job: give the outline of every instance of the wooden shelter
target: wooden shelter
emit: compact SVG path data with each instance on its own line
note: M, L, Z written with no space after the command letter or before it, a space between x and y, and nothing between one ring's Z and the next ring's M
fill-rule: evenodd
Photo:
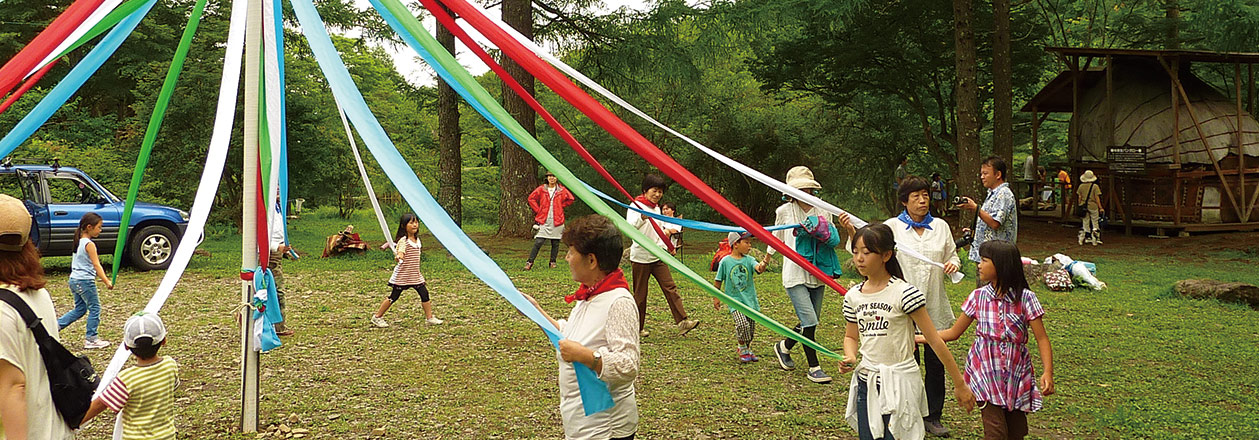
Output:
M1259 229L1259 131L1259 123L1252 115L1254 104L1254 64L1259 62L1259 53L1227 53L1181 50L1145 50L1048 47L1068 68L1052 80L1021 109L1032 114L1033 161L1039 161L1039 127L1049 112L1070 113L1068 156L1072 181L1086 170L1093 170L1103 190L1103 202L1114 223L1121 221L1129 232L1133 226L1188 231ZM1230 90L1220 90L1196 76L1190 69L1191 63L1232 63ZM1052 215L1067 219L1074 204L1074 195L1064 190L1064 198Z

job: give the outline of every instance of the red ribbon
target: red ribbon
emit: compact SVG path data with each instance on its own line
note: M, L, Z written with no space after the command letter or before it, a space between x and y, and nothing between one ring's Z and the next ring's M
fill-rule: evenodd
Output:
M599 294L619 288L624 288L628 290L628 284L621 269L617 268L616 270L610 273L593 286L589 286L582 284L573 294L564 296L566 303L571 303L575 301L585 301Z
M575 107L580 111L669 177L693 193L702 201L715 209L718 213L744 228L841 294L847 291L818 268L809 262L685 168L674 160L550 65L530 51L464 0L439 0L497 45L501 51Z
M16 55L7 62L0 69L0 96L5 96L40 62L45 58L77 28L93 12L100 7L103 0L78 0L68 7Z

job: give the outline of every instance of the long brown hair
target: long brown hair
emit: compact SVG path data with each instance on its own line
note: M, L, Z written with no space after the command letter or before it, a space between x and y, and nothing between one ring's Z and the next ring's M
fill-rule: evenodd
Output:
M85 232L88 227L103 223L103 219L100 215L93 212L89 212L82 217L77 228L76 228L73 248L73 252L77 252L81 238L85 235Z
M0 251L0 282L16 285L19 290L40 289L46 287L46 281L44 275L44 269L40 261L40 252L32 242L28 241L20 251Z

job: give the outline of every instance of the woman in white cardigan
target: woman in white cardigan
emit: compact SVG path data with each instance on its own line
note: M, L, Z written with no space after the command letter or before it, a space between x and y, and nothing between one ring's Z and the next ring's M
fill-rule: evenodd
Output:
M525 297L564 334L556 357L559 365L560 409L566 439L617 440L634 438L638 421L638 414L634 384L639 368L638 308L619 265L623 250L621 234L606 217L591 215L570 221L563 233L562 241L568 246L566 259L574 280L581 284L575 293L565 296L566 302L575 304L567 319L557 321L551 318L532 297ZM581 363L593 370L609 387L615 405L610 409L589 415L585 414L573 363Z
M905 280L919 289L926 297L926 309L936 330L950 329L956 319L945 289L947 275L959 271L960 262L951 229L945 220L930 215L930 183L919 177L910 177L902 182L898 190L898 199L905 209L900 215L884 221L892 230L897 244L917 252L936 262L943 263L943 268L898 252L896 258L904 273ZM945 367L931 349L924 351L925 385L929 411L924 418L925 432L938 436L947 436L949 431L940 421L945 397ZM845 215L841 215L840 223L848 230L850 238L855 230Z

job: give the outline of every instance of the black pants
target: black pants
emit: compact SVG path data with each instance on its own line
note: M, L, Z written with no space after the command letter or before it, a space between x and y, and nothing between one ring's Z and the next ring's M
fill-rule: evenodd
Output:
M388 297L391 303L396 303L400 297L401 293L408 289L414 289L420 296L422 302L429 302L430 300L429 293L426 286L426 282L421 284L409 286L402 286L390 284L392 289L390 295Z
M915 356L924 366L925 374L924 383L928 406L928 412L923 419L940 422L945 398L945 369L938 356L930 346L923 344L916 349ZM918 359L919 352L924 352L922 359Z
M534 238L534 243L529 255L528 262L532 263L534 261L542 246L545 242L550 241L551 245L550 260L551 263L555 263L557 258L560 240L558 239L539 238Z
M806 356L807 363L810 368L820 366L820 364L816 351L806 345L803 349ZM816 341L815 334L816 326L802 327L798 324L793 330L811 340ZM784 344L787 350L790 350L798 342L793 339L785 339Z

